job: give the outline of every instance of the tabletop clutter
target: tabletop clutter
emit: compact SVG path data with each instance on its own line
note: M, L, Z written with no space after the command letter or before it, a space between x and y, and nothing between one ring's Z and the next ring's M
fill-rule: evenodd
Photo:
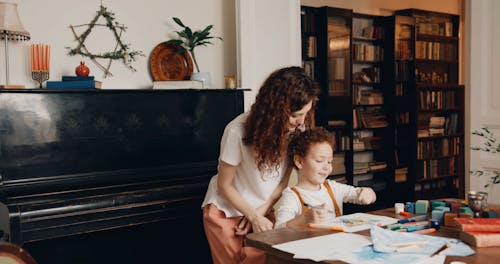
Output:
M481 206L477 206L477 201L472 194L471 201L451 198L432 200L418 200L414 202L396 203L394 208L397 218L386 217L382 218L378 215L366 213L358 213L338 217L340 222L345 225L343 229L333 226L332 230L340 232L273 245L274 248L293 254L295 258L305 258L317 261L330 260L339 260L349 263L444 263L446 256L468 256L476 253L469 245L476 247L500 246L500 219L498 219L498 211L487 207L485 201ZM359 231L363 229L370 229L370 236L351 232L351 230ZM347 223L354 224L345 229ZM356 228L355 224L358 224L364 228ZM310 228L319 228L316 224Z
M442 233L452 237L458 238L470 245L477 247L487 247L500 246L500 225L499 212L492 208L488 208L484 197L480 197L481 193L469 192L466 200L457 199L421 200L414 202L406 202L404 205L404 210L400 211L401 207L401 203L395 203L395 212L409 218L398 221L400 223L387 226L389 230L400 231L426 233L430 233L441 229ZM416 214L416 216L411 217L412 214Z

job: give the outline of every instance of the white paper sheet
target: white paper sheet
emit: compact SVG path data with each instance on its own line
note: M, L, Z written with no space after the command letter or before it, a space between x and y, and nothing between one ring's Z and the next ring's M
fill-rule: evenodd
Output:
M289 253L294 254L294 258L302 258L311 259L315 261L330 260L334 260L340 252L347 251L356 250L371 244L371 239L367 236L357 234L345 233L335 233L333 234L298 240L272 246L275 248Z
M364 230L370 229L372 225L379 226L385 226L391 224L397 223L398 219L390 217L371 214L363 213L355 213L353 214L345 215L335 218L332 222L321 224L315 225L322 228L326 228L343 229L343 231L348 233L357 232Z

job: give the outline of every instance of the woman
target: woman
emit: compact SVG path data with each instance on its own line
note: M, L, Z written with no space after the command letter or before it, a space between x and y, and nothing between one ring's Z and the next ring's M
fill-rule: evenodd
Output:
M204 223L205 231L211 250L214 263L265 263L265 252L244 245L245 235L252 231L257 232L273 229L273 221L267 215L287 184L291 169L286 163L286 151L289 132L312 125L314 112L313 107L319 94L317 84L299 67L290 67L277 70L268 77L260 89L255 102L248 113L243 113L230 122L226 127L221 141L218 174L211 179L203 205Z

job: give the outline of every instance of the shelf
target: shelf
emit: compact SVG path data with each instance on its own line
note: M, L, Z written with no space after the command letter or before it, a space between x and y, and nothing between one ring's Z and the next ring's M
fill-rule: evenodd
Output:
M417 111L422 112L446 112L444 111L453 112L461 111L464 109L456 108L443 108L439 109L417 109Z
M442 135L438 135L423 137L418 137L417 140L419 141L423 141L437 139L445 138L458 137L463 137L463 134L461 133L457 133L459 134Z
M417 158L418 161L422 161L437 160L451 158L460 156L463 154L454 154L456 155L441 156L435 157L421 158Z
M457 37L451 36L444 36L428 34L417 33L417 41L428 40L428 41L441 42L458 42L459 40L459 38Z
M464 85L457 84L451 83L445 83L441 84L433 83L426 83L418 82L414 85L416 85L416 87L422 89L422 88L433 89L464 89Z
M368 174L373 174L385 172L389 169L387 168L383 168L385 169L374 170L370 170L366 172L359 173L353 172L353 175L354 177Z
M368 83L356 82L352 82L352 85L368 86L378 86L382 84L379 83Z
M382 147L380 148L367 149L353 150L353 151L354 154L359 153L368 152L372 152L381 151L385 149Z
M382 107L386 105L382 104L356 104L352 106L355 107L364 107L362 108L369 107Z
M355 64L365 64L378 65L382 63L381 61L376 61L360 60L352 60L352 63Z
M363 42L368 42L376 44L382 44L383 40L374 38L369 38L357 36L353 36L352 39L352 41Z
M425 59L415 59L416 64L417 63L434 64L458 64L459 61L457 60L443 60Z
M461 175L444 175L446 176L442 176L426 179L417 179L416 182L419 183L429 182L442 180L449 179L457 178Z
M367 127L357 128L353 128L353 131L357 131L370 130L382 129L386 129L390 127L389 126L385 126L383 127Z

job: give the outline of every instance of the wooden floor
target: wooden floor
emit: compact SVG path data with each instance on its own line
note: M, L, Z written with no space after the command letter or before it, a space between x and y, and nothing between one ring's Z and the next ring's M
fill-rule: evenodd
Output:
M204 233L200 219L200 224L189 228L183 228L183 221L175 221L168 224L164 222L87 234L30 243L22 245L35 259L40 264L49 264L70 263L74 264L99 263L196 263L211 263L210 251Z

